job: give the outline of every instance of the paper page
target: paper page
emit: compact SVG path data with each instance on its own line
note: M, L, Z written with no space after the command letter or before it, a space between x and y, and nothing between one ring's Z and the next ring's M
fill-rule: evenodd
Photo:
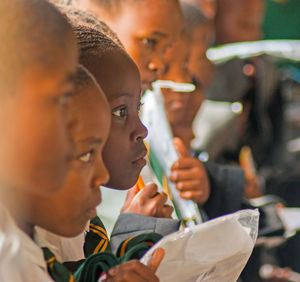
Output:
M227 215L174 233L166 236L147 252L141 260L143 263L147 264L153 252L156 248L161 247L165 249L165 256L156 273L162 282L174 281L183 282L193 281L226 282L236 281L247 262L251 254L257 237L259 213L258 210L243 210L233 214Z

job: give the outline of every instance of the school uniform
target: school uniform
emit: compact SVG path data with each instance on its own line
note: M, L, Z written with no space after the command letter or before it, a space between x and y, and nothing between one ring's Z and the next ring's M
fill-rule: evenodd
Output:
M74 262L78 261L83 260L88 256L94 253L102 252L111 250L107 233L105 228L102 222L99 217L95 217L87 223L85 229L82 233L77 236L73 237L64 237L53 233L40 227L35 227L36 232L36 236L38 239L38 243L41 248L45 247L49 248L58 261L62 263L67 262Z
M22 275L24 270L22 267L22 255L21 247L21 242L20 237L16 234L18 233L18 229L15 223L8 212L4 207L0 205L0 281L24 281Z
M100 219L97 217L87 223L85 229L82 233L77 236L73 237L64 237L53 233L40 227L35 227L36 232L39 239L40 239L39 244L40 247L45 247L49 248L58 261L62 263L67 262L74 262L78 261L83 260L88 256L94 253L101 252L106 250L110 250L110 246L108 237L104 226ZM97 244L99 246L97 249Z
M47 263L47 270L55 282L85 281L98 281L97 277L99 262L106 264L112 260L117 264L118 261L114 261L114 255L110 251L109 241L104 226L98 217L97 217L88 222L84 232L72 238L62 237L39 227L35 227L35 240L39 246ZM72 266L74 273L73 273L62 263L69 262L76 263ZM87 279L87 274L89 278L89 271L94 278L91 280ZM94 257L95 253L96 255L105 253L104 255ZM92 257L92 260L86 259ZM74 265L78 262L77 266ZM105 254L109 252L107 256Z
M58 261L63 262L75 261L79 261L85 258L83 247L85 240L85 236L88 229L88 223L86 229L82 233L77 236L73 237L65 237L57 235L40 227L36 227L36 231L39 238L43 238L43 244L38 244L42 247L48 247L53 253Z
M2 207L0 207L0 259L0 281L12 281L16 282L21 281L53 281L47 271L47 265L44 259L43 251L39 247L30 237L17 227L17 226L6 209Z
M55 282L60 282L75 281L90 282L99 281L99 274L102 278L107 276L109 269L132 259L140 259L149 248L162 238L161 234L153 233L149 233L138 236L133 236L120 244L114 253L112 252L110 243L104 226L99 217L95 217L89 222L88 230L84 236L84 241L83 245L80 241L82 237L66 238L50 233L40 228L35 229L39 229L37 235L34 237L43 250L45 259L46 259L49 273ZM77 267L73 274L63 265L56 254L60 254L62 257L62 251L68 251L68 247L61 250L59 250L59 246L67 246L73 246L77 249L83 250L84 258ZM75 255L71 258L70 254L63 254L64 257L68 257L68 260L76 259ZM46 241L45 236L48 240L51 238L53 245ZM64 240L65 240L69 243L65 244ZM72 253L72 249L69 249L70 253ZM81 257L76 257L79 258L81 261Z

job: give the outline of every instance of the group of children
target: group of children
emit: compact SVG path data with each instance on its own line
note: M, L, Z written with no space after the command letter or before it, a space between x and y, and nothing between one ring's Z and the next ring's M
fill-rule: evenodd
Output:
M168 0L119 1L115 0L64 0L48 2L44 0L1 0L0 5L0 52L0 93L1 105L0 118L2 133L0 144L1 159L0 164L0 281L76 281L97 281L100 276L107 281L159 281L155 273L165 253L161 248L155 252L149 265L145 266L137 260L149 247L163 236L180 228L180 221L172 219L173 208L167 203L168 196L153 183L148 184L140 191L135 185L146 162L147 149L144 140L147 135L147 129L140 120L141 98L145 91L152 89L152 83L158 79L192 83L197 87L193 93L177 93L168 89L163 89L166 111L174 136L178 137L174 142L180 157L172 166L170 181L174 182L182 198L193 201L204 210L207 218L212 218L240 209L247 181L241 168L202 163L193 153L190 143L193 138L192 125L214 73L213 67L204 54L214 39L209 32L214 5L202 11L188 1ZM110 241L102 221L97 216L97 206L102 203L100 185L104 194L114 189L115 195L134 186L128 193L121 214L118 218ZM136 247L140 245L143 252L125 257L130 244ZM121 208L107 202L103 202L118 214Z
M131 7L117 1L101 3L98 7L100 12L106 10L102 17L117 33L120 39L104 24L91 16L62 6L60 12L53 4L40 0L15 1L1 2L2 39L7 43L1 46L1 59L7 70L1 69L1 93L3 109L1 117L3 130L2 147L1 178L2 236L5 244L1 245L1 276L3 281L40 281L74 279L71 273L61 264L53 254L73 260L72 255L63 254L62 242L67 239L58 236L73 237L88 229L88 233L100 234L102 239L94 252L102 252L109 248L104 227L92 224L87 228L88 221L96 217L96 208L102 199L99 188L102 184L114 189L128 189L135 184L144 165L147 151L143 141L147 134L147 130L140 121L139 116L141 95L166 68L164 54L181 33L183 22L179 2L172 0L162 2L160 6L151 1L137 2ZM156 281L155 271L163 256L163 251L158 249L148 267L134 260L109 269L107 281ZM127 207L126 211L167 218L171 216L172 208L165 204L167 197L165 193L158 193L155 185L149 184ZM171 14L173 18L167 25L163 19ZM140 30L135 29L137 19L141 19ZM84 248L80 237L77 248ZM3 255L9 248L12 255ZM90 2L78 4L89 6ZM76 266L65 263L71 268ZM13 22L13 29L8 31ZM145 17L139 14L144 11Z
M45 251L49 274L41 247L50 247L43 242L43 234L36 231L36 226L61 236L75 236L82 232L89 220L96 216L96 207L101 201L99 186L103 184L116 189L127 189L135 184L145 161L146 150L143 140L147 134L147 130L141 123L138 116L140 107L141 85L139 70L122 46L114 42L105 32L84 24L76 23L76 19L70 23L52 4L40 0L26 1L2 1L0 10L5 16L1 18L1 37L6 43L1 46L1 59L3 63L1 71L1 91L2 105L1 118L3 131L1 157L1 204L3 211L1 230L5 244L1 245L1 281L49 281L53 279L60 281L67 277L63 270L67 270ZM158 251L149 266L145 266L135 260L117 266L109 271L108 281L158 281L154 273L163 256L162 251ZM164 211L156 210L170 215L170 208L163 206L166 199L165 194L157 194L153 188L145 191L140 204L154 197L155 203ZM160 53L177 36L173 28L170 35L160 47ZM181 16L177 1L169 1L177 10ZM11 246L11 256L3 254ZM148 83L156 78L150 77ZM11 243L8 239L14 239Z

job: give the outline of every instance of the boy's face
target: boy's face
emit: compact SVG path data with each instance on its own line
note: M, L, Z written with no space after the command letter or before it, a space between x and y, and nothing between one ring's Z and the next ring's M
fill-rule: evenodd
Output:
M1 108L0 115L1 129L0 150L1 159L0 168L0 184L7 188L11 187L24 189L32 191L36 193L52 193L58 190L62 185L68 169L68 160L72 152L70 151L71 147L70 139L67 133L67 124L66 99L68 95L73 89L73 84L69 77L75 73L77 58L77 50L74 38L70 36L68 43L68 52L61 50L61 54L51 54L57 57L57 63L46 69L37 66L33 66L25 71L15 93L11 96L5 97L1 100Z
M120 189L127 189L135 185L141 170L145 164L146 148L143 141L147 134L147 130L141 122L139 116L141 87L138 69L131 59L125 53L118 51L113 51L112 53L103 55L100 60L97 58L91 59L91 63L87 67L94 75L101 86L107 98L110 105L112 118L110 135L104 149L103 156L110 175L110 179L106 186L111 188Z
M189 74L187 69L188 55L188 48L186 36L183 32L181 35L172 46L172 47L168 49L165 56L165 60L167 64L166 72L159 78L165 80L170 80L175 82L184 83L191 83L192 80ZM170 89L161 89L164 96L165 108L166 109L169 122L173 125L181 123L184 117L188 103L189 98L191 94L182 92L181 93L175 92Z
M101 193L99 186L107 182L109 176L103 161L102 154L103 148L109 134L111 116L109 107L104 95L95 84L91 82L79 93L74 97L71 103L73 113L80 122L80 129L74 132L73 136L76 147L76 157L72 168L69 172L64 187L57 193L48 197L42 196L34 196L33 201L34 211L39 211L34 222L38 225L57 234L64 236L75 236L82 232L88 220L96 216L96 206L100 204L101 200Z
M216 37L219 44L223 44L236 42L253 41L259 40L261 37L261 26L263 18L264 10L264 4L262 0L246 0L242 1L238 0L229 0L231 1L222 5L227 5L219 11L216 20Z
M166 50L176 39L183 27L183 20L179 4L176 0L146 0L144 1L138 1L134 2L129 5L124 4L118 14L108 23L117 34L124 45L127 51L133 59L139 68L141 75L142 89L152 89L152 84L164 70L165 64L163 57Z
M196 77L201 85L204 89L208 87L212 81L214 76L214 67L212 63L208 59L206 56L206 52L209 46L210 41L210 37L208 33L209 33L210 29L208 24L200 24L194 28L191 40L189 43L190 55L189 57L188 68L194 77Z

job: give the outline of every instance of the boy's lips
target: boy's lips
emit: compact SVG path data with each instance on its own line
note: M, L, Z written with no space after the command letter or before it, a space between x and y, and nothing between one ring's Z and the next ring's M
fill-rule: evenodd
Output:
M134 164L138 164L138 165L143 167L146 163L146 162L145 158L147 154L147 150L143 150L135 159L133 162Z

